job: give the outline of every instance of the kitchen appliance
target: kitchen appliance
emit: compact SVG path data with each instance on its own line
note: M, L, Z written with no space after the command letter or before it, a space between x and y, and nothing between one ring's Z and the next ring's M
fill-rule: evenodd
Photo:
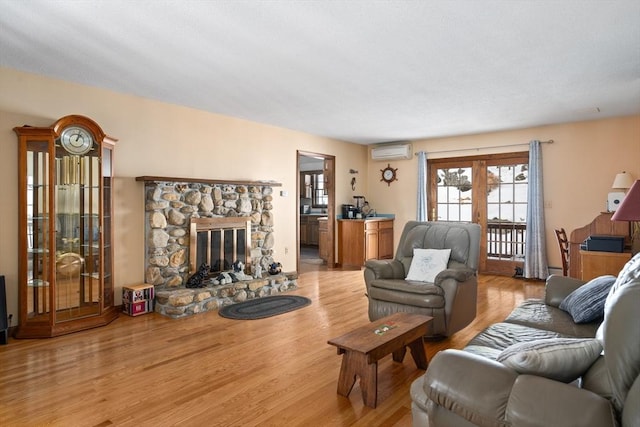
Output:
M311 209L310 205L304 204L305 205L301 205L301 213L304 214L309 214Z
M355 205L356 211L357 213L361 213L366 201L364 196L353 196L353 197L355 201Z
M351 204L343 204L342 207L342 218L345 219L352 219L356 218L357 213L358 213L355 206Z

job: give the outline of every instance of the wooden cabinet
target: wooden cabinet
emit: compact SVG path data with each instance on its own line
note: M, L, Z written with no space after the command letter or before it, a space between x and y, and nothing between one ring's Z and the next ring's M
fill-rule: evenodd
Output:
M306 215L301 215L300 217L299 226L300 244L305 245L306 245L309 239L308 234L308 216Z
M329 246L328 235L328 217L323 217L318 219L318 227L319 233L318 239L319 249L319 257L326 262L328 259Z
M385 218L371 218L369 219L344 219L338 220L338 240L339 262L341 266L355 266L359 267L364 265L365 261L371 259L389 259L393 257L393 219Z
M319 226L318 217L310 217L308 224L308 244L316 246L319 244Z
M616 253L610 252L590 251L580 250L581 266L581 279L587 281L603 275L610 275L617 276L627 262L631 259L631 254L628 252Z
M113 151L116 140L106 135L98 125L89 118L74 115L63 117L49 127L15 127L19 145L19 206L19 323L16 338L36 338L51 337L107 324L119 315L114 306L112 200L113 166Z
M300 244L317 246L319 243L319 224L318 220L320 217L320 215L300 215Z

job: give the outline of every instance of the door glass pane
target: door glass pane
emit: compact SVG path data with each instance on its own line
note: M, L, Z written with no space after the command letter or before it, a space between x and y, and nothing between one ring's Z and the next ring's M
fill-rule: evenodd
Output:
M469 166L465 168L445 168L437 170L437 195L438 199L437 210L437 219L445 221L463 221L467 222L472 220L472 170Z
M528 173L527 164L511 164L509 165L496 165L487 167L487 213L488 223L487 238L488 256L495 259L522 260L524 253L526 222Z

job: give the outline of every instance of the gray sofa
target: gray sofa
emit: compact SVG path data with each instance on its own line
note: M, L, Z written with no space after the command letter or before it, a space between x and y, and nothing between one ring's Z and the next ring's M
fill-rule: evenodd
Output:
M436 354L424 375L417 379L411 387L413 426L545 426L640 426L640 254L636 254L625 266L606 295L603 321L583 324L573 323L573 317L559 307L562 301L585 282L561 276L550 276L547 281L544 300L528 300L514 310L504 322L492 325L473 338L463 350L447 349ZM550 338L571 338L567 342L589 341L599 346L575 381L551 379L547 372L541 373L522 372L496 360L510 352L502 352L514 344L532 346L532 341L548 343ZM549 361L534 358L532 353L523 352L520 356L524 360ZM572 369L575 365L562 366L563 370Z
M476 224L455 222L427 222L409 221L404 228L393 260L370 260L365 263L364 275L369 305L368 309L369 319L373 321L397 312L406 312L433 316L426 336L448 336L463 328L473 321L476 315L477 289L477 273L479 258L480 236L480 226ZM410 269L416 248L423 249L450 249L451 251L446 269L437 274L432 282L405 280Z

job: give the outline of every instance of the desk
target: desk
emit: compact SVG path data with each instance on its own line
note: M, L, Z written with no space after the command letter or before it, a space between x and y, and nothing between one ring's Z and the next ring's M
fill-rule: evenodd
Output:
M591 223L572 231L569 236L569 254L570 258L569 265L569 277L580 278L582 270L581 265L580 245L591 235L608 235L625 236L626 243L629 243L630 229L629 222L623 221L612 221L611 218L614 212L603 212L598 215Z
M587 281L603 275L612 275L617 276L623 267L631 258L631 252L626 252L618 253L580 250L581 266L581 279Z

